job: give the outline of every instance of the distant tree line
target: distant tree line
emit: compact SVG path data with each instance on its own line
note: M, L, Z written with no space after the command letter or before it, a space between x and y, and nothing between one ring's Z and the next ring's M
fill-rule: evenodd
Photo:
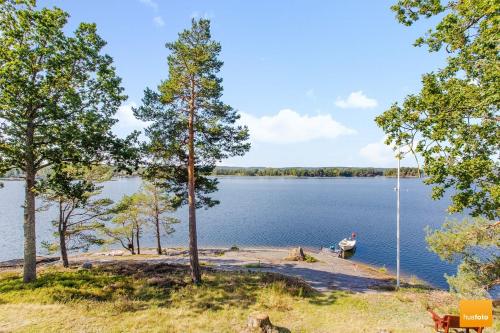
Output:
M339 167L309 168L301 167L279 168L251 167L216 167L212 174L214 176L260 176L303 177L373 177L377 176L396 177L397 173L397 168L371 168ZM137 170L130 172L115 169L113 173L113 177L129 177L140 176L144 173L144 168L138 168ZM419 177L418 169L413 167L402 167L400 170L401 177ZM21 170L13 169L0 176L6 178L15 178L22 177ZM43 178L51 170L46 170L38 175ZM421 174L424 172L420 170Z
M400 176L403 177L418 177L423 175L423 170L420 170L420 176L418 168L408 167L401 167L400 170ZM389 169L384 169L384 176L389 177L396 177L397 175L397 169L395 168L387 168Z
M249 167L251 168L244 167L240 168L236 167L216 167L212 175L219 176L280 176L303 177L367 177L384 176L391 177L397 175L397 169L375 168L359 168L345 167L305 168L301 167L279 168ZM419 173L417 168L403 167L400 171L402 177L417 177Z

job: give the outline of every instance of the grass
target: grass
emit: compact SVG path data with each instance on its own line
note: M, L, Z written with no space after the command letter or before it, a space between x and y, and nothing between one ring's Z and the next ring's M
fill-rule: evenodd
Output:
M318 259L308 254L305 254L305 261L309 263L313 263L318 262Z
M373 332L383 329L393 332L432 332L430 318L424 309L429 306L441 313L452 313L459 302L447 293L413 288L392 292L357 294L340 291L322 294L316 292L301 280L270 273L252 272L219 272L209 268L203 268L203 284L196 286L190 283L187 268L183 266L122 261L95 266L92 270L65 269L57 267L43 269L35 283L23 284L18 271L0 274L0 331L16 332L239 332L244 328L248 316L254 312L266 312L274 324L295 332Z
M256 269L257 268L261 268L262 266L260 261L259 261L255 263L250 263L242 265L242 267L247 268L252 268Z

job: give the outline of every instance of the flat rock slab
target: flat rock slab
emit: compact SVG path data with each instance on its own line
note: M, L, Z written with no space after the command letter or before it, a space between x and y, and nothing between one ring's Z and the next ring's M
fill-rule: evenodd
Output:
M253 271L260 271L280 273L301 278L318 291L341 290L346 290L360 292L372 292L377 289L391 286L393 283L390 276L379 272L364 265L351 261L320 253L315 253L307 252L316 258L319 262L311 263L298 261L294 262L283 260L283 254L288 252L288 249L250 249L237 252L228 252L223 257L212 260L206 260L220 267L226 269L245 268L246 265L257 260L262 263L261 268L248 268Z
M4 261L0 262L0 268L6 268L21 267L25 264L23 259L11 259L13 260ZM61 260L60 259L60 257L37 257L36 263L39 264L49 263L53 262Z

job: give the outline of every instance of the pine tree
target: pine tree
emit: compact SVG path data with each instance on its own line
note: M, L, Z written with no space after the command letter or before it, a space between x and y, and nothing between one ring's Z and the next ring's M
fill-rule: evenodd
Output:
M168 58L169 76L159 87L159 93L146 88L142 106L134 111L139 119L153 123L145 130L150 143L145 147L148 163L146 176L162 180L162 185L176 195L178 205L189 204L189 245L191 276L194 283L201 283L200 267L198 259L196 221L196 208L211 207L219 202L206 195L217 190L217 180L209 177L217 162L230 156L243 155L249 148L247 127L234 125L239 117L237 111L221 101L222 93L222 79L217 75L223 64L218 58L221 48L219 43L211 39L210 28L210 21L206 19L193 20L191 28L180 33L177 41L166 44L171 53Z

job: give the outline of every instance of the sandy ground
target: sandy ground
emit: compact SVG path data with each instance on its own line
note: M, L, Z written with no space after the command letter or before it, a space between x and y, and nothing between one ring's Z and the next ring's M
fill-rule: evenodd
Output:
M212 268L229 271L234 270L244 270L274 272L301 278L319 291L327 291L337 289L358 292L374 292L386 289L394 285L393 277L369 266L352 261L339 258L334 254L318 251L305 251L319 261L314 263L295 261L288 261L283 259L288 255L289 249L285 248L242 248L237 251L229 251L225 249L205 248L200 250L199 258L201 263ZM137 260L147 262L161 262L183 264L189 264L189 257L186 249L167 249L165 255L156 255L153 249L142 250L141 255L132 256L125 251L116 251L86 254L70 257L71 263L95 262L108 262L118 260Z

